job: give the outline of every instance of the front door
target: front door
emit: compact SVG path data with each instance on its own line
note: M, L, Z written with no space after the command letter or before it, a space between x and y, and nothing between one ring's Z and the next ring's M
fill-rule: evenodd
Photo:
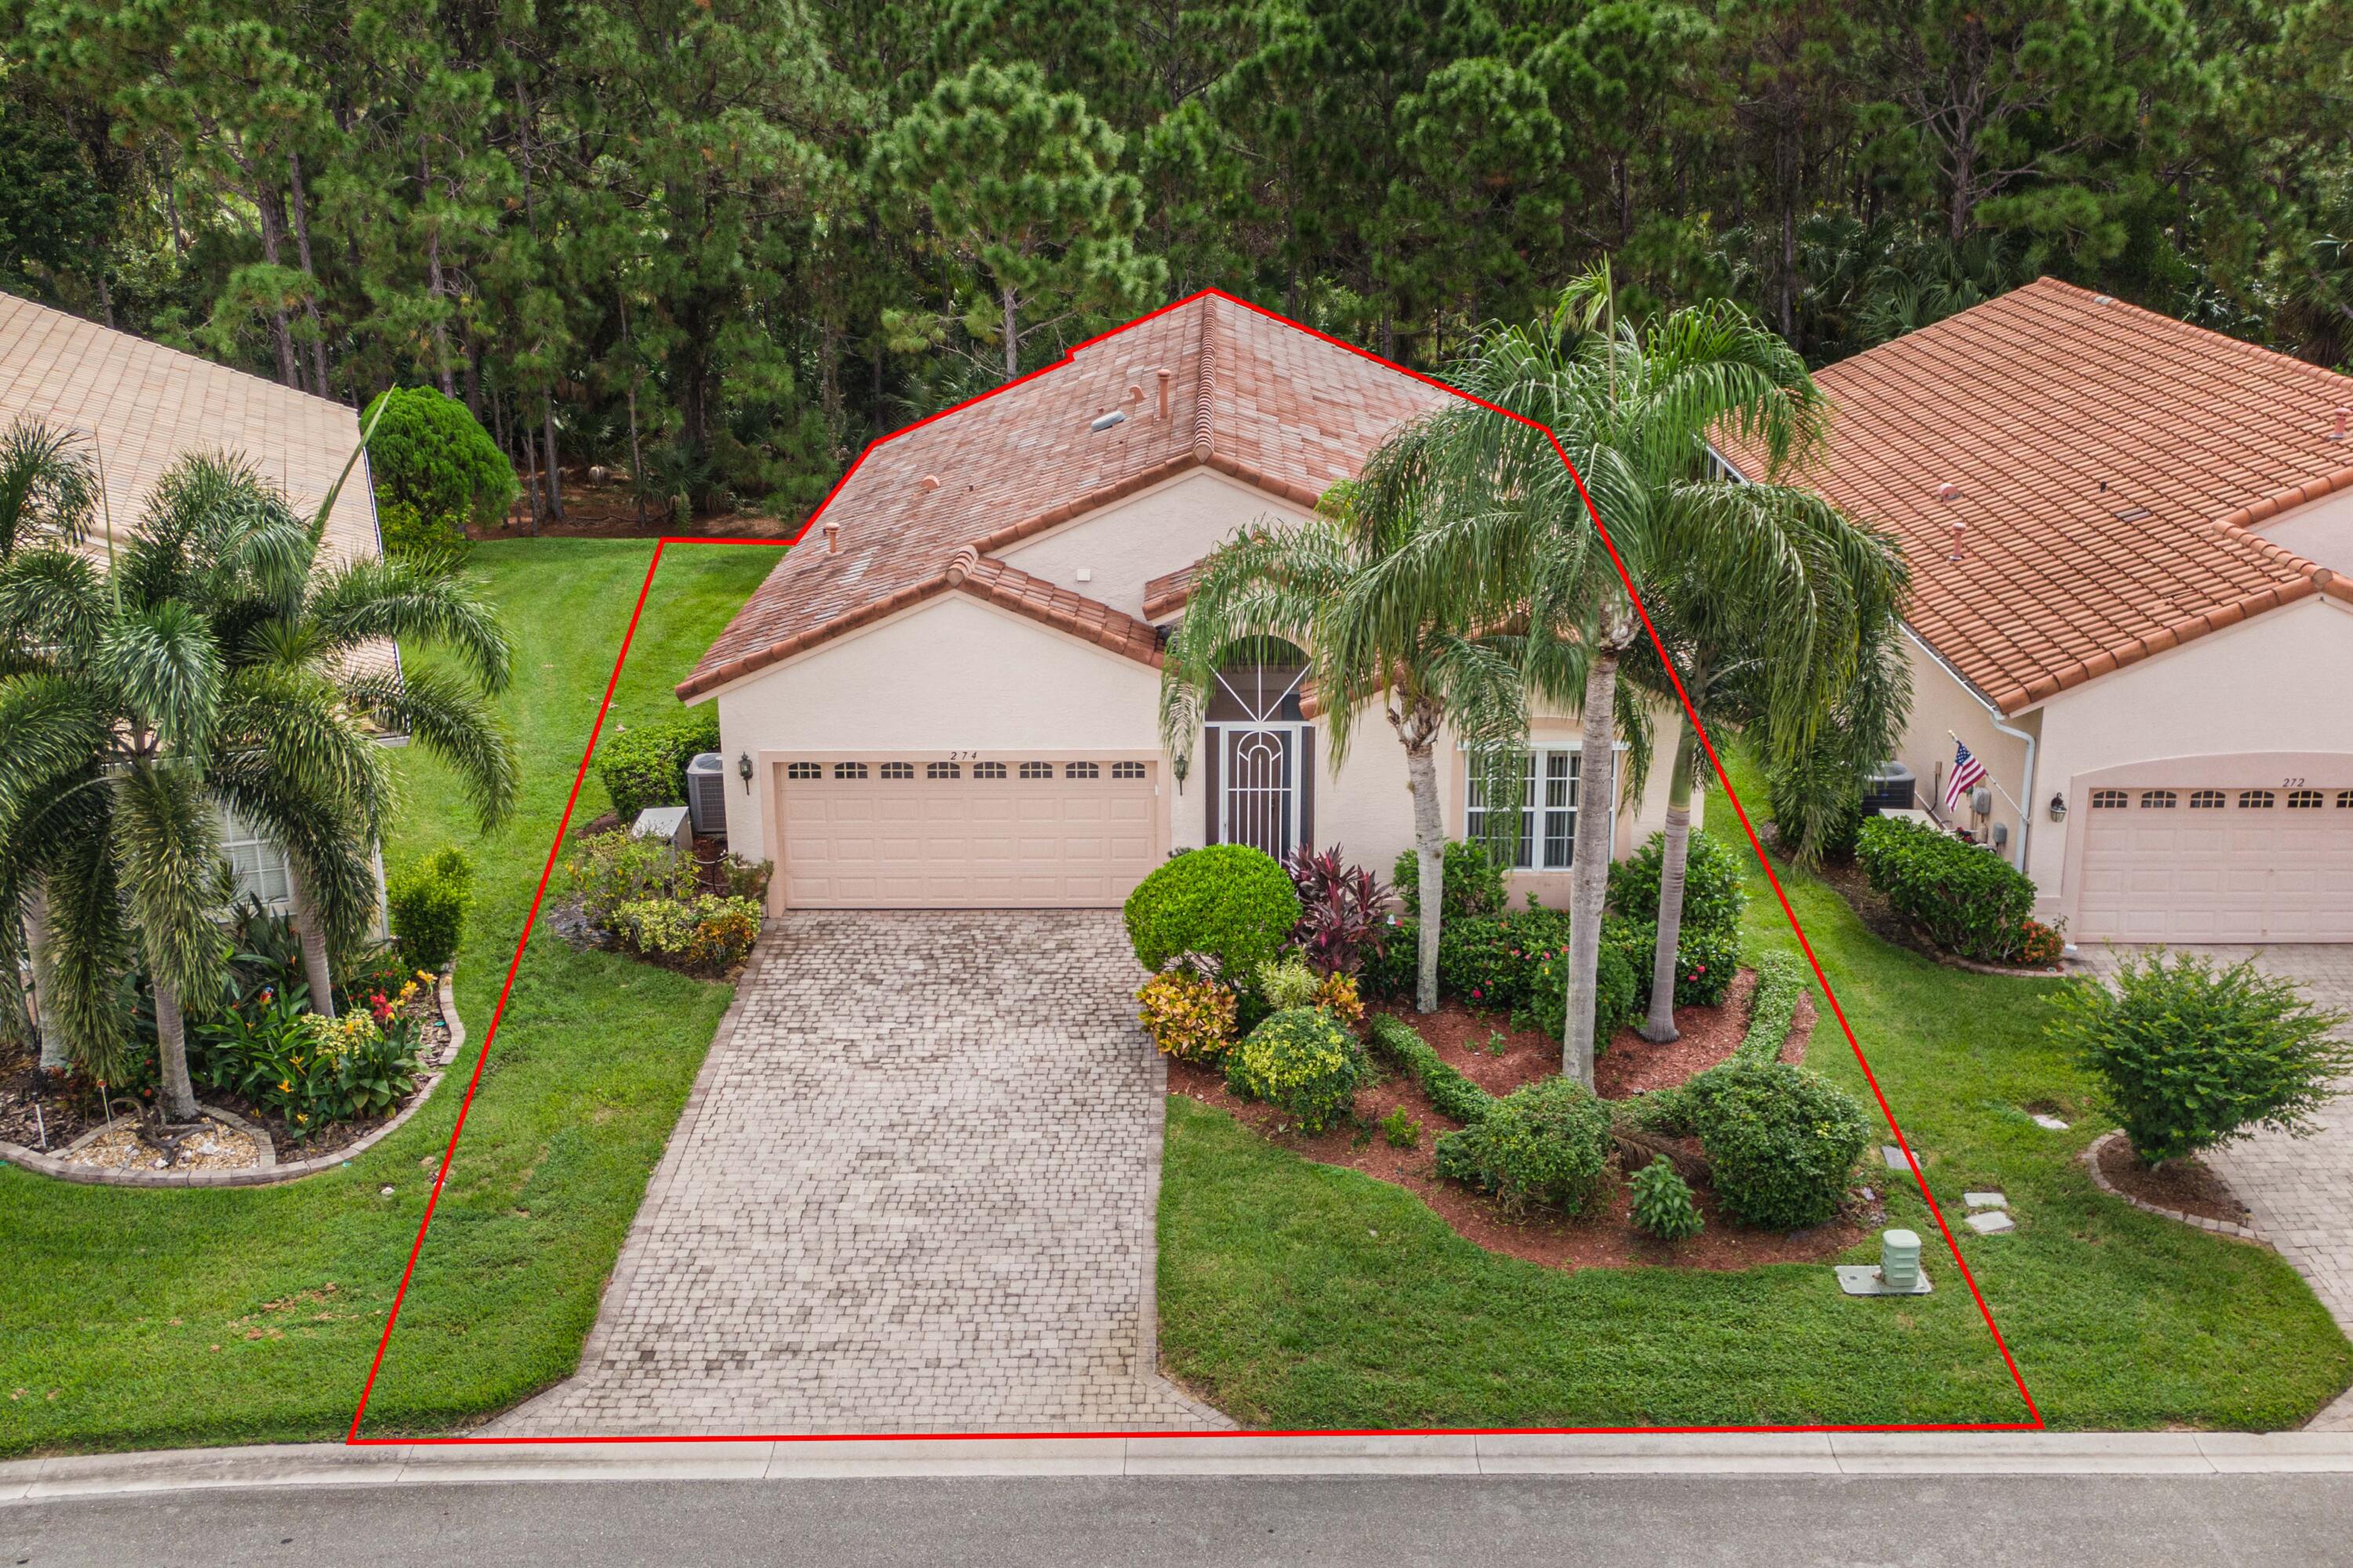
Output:
M1298 824L1296 771L1299 735L1296 726L1230 728L1222 731L1223 757L1220 842L1250 845L1279 860L1287 860L1296 842Z

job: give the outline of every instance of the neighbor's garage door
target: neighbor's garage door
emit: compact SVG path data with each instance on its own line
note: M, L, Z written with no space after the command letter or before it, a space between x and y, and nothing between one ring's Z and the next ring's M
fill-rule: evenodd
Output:
M1155 767L1137 760L939 760L934 757L786 762L782 781L784 903L792 907L1107 907L1119 906L1155 863Z
M2353 787L2263 789L2102 789L2090 791L2074 939L2153 942L2353 941Z

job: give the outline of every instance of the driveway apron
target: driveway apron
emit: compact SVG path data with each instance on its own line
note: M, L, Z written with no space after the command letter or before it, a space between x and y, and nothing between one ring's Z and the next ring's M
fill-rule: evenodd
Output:
M1135 1022L1131 992L1141 979L1116 916L1106 912L810 912L772 921L702 1069L631 1231L575 1377L499 1418L485 1432L508 1436L1188 1429L1230 1425L1156 1375L1153 1316L1155 1239L1166 1070Z
M2263 1131L2209 1154L2206 1160L2231 1185L2269 1242L2302 1274L2347 1334L2353 1338L2353 1082L2346 1083L2344 1095L2322 1109L2316 1136L2302 1140ZM2295 981L2308 1001L2324 1009L2353 1014L2353 945L2280 944L2266 947L2212 946L2181 949L2231 964L2253 958L2259 970ZM2348 1391L2310 1423L2310 1430L2353 1431L2353 1391ZM2085 949L2084 959L2097 973L2112 975L2117 957L2140 948Z

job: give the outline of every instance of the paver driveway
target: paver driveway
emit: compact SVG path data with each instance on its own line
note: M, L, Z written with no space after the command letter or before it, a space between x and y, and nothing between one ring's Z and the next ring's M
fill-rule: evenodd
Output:
M1229 1425L1155 1374L1151 1303L1166 1070L1135 1023L1131 995L1140 979L1116 916L1103 912L795 913L771 924L647 1193L575 1377L491 1424L507 1436L1184 1428Z
M2353 1337L2353 1083L2347 1084L2347 1094L2322 1110L2318 1134L2304 1140L2263 1131L2207 1156L2251 1212L2257 1228L2306 1278L2348 1335ZM2353 945L2282 944L2266 947L2215 946L2183 949L2231 964L2253 957L2258 969L2295 981L2311 1002L2328 1010L2353 1013ZM2347 1393L2310 1424L2313 1429L2353 1431L2353 1392ZM2135 948L2087 950L2084 959L2096 972L2110 973L2119 954Z

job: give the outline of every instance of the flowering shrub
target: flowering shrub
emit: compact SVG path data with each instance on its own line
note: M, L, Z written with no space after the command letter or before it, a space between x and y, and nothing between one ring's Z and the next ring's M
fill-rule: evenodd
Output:
M1228 1087L1240 1096L1271 1103L1294 1118L1305 1132L1319 1133L1349 1110L1363 1067L1362 1046L1328 1014L1318 1008L1299 1008L1272 1013L1226 1056Z
M1525 1006L1536 966L1546 953L1567 946L1570 924L1566 912L1539 907L1493 916L1460 919L1447 918L1440 929L1439 971L1441 991L1475 1008L1507 1012Z
M1685 926L1679 931L1674 1006L1721 1006L1739 967L1743 953L1737 931ZM1634 981L1634 1008L1639 1014L1650 1006L1657 937L1656 923L1612 917L1605 920L1602 939L1605 949L1614 948L1623 955Z
M1212 975L1180 961L1148 980L1136 993L1140 1021L1159 1052L1183 1061L1211 1063L1222 1058L1233 1044L1236 1015L1236 995Z
M388 1115L416 1087L421 1034L406 1012L424 975L391 995L375 992L367 1004L332 1019L299 1010L280 993L268 992L204 1025L201 1075L213 1088L237 1094L262 1111L275 1116L301 1139L332 1123Z
M748 898L723 898L702 894L690 900L648 899L622 903L615 912L614 929L634 948L642 954L676 959L684 968L715 972L725 969L747 955L758 937L761 920L760 906Z
M1696 931L1736 931L1747 902L1744 875L1746 851L1736 852L1723 840L1704 831L1693 831L1687 840L1685 878L1678 936L1684 938ZM1664 833L1653 833L1632 855L1609 866L1607 899L1608 911L1631 920L1655 923L1658 917L1664 849Z
M2029 917L2023 922L2014 961L2021 965L2044 966L2056 964L2063 956L2065 939L2062 929Z
M1597 967L1595 1040L1598 1052L1604 1049L1618 1029L1641 1017L1637 978L1622 949L1605 942L1599 950ZM1526 990L1525 1002L1513 1012L1515 1023L1557 1035L1565 1033L1569 961L1566 938L1538 958Z
M579 842L565 867L581 904L583 915L592 926L616 935L624 935L619 916L622 906L656 900L678 901L692 897L696 892L692 866L666 842L633 838L624 832L595 835Z

